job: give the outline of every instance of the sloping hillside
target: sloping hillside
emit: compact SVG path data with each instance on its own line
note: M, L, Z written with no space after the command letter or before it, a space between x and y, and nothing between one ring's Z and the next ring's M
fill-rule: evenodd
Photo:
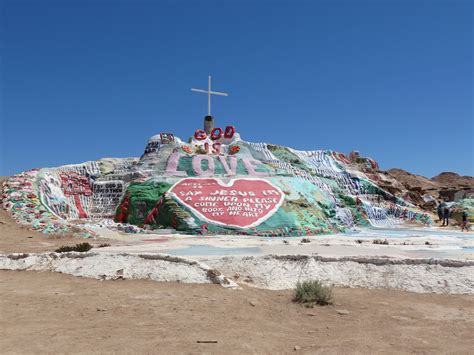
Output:
M300 151L288 147L243 141L230 125L226 130L214 129L210 135L200 130L187 143L169 134L156 135L149 139L142 158L106 159L73 165L28 171L12 177L4 184L4 205L18 221L44 232L60 232L80 223L128 223L147 229L172 228L186 233L225 234L248 234L269 236L304 235L343 231L355 225L382 225L407 222L430 224L429 216L394 194L375 172L379 166L373 160L356 155L349 156L328 150Z

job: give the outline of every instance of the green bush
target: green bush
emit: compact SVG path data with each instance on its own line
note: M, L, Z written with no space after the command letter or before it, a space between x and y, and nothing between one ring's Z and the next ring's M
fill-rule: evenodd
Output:
M299 282L297 283L293 300L294 302L301 303L308 307L312 307L316 304L323 305L327 305L332 304L333 297L332 292L332 288L325 286L318 280L308 280L310 281Z
M54 251L57 253L74 252L86 252L92 249L92 245L86 242L85 243L81 243L77 244L74 246L62 246Z

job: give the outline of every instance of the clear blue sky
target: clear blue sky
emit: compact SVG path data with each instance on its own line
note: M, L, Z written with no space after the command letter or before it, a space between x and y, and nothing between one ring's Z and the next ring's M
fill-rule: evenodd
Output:
M431 177L442 171L452 171L473 176L473 1L199 1L115 1L109 0L47 1L0 0L1 101L0 176L36 167L55 166L107 157L140 156L149 136L162 131L171 132L185 139L201 126L206 109L206 95L191 93L190 87L205 87L208 73L214 76L214 89L230 92L229 98L215 98L213 112L219 127L234 123L245 140L277 143L300 149L331 149L347 153L354 149L377 160L384 169L398 167Z

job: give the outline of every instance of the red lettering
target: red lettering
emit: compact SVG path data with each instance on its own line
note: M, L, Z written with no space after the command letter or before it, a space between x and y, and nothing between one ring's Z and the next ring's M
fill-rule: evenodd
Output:
M213 140L217 140L221 138L223 132L221 128L215 127L211 132L211 139Z
M194 136L196 140L205 140L207 137L207 135L205 131L201 129L197 129L199 130L196 130Z
M213 154L219 155L221 150L221 143L217 142L212 145L213 149Z
M225 138L232 138L234 136L235 132L235 126L230 126L232 125L228 126L227 126L225 130L224 137Z

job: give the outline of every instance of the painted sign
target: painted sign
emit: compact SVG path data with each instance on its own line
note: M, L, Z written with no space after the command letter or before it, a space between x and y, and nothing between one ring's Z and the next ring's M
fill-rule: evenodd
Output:
M257 226L274 214L283 203L284 195L282 191L268 181L262 179L250 178L235 179L226 184L216 178L187 178L179 181L167 192L180 203L188 208L201 219L219 225L247 228Z
M85 209L85 205L81 199L81 196L90 197L92 194L91 188L88 177L77 172L73 171L63 172L59 174L61 181L61 187L65 197L72 197L73 201L78 213L78 218L87 218L88 215Z
M158 151L161 145L161 142L157 140L153 140L149 141L145 149L144 154L148 154L153 153Z
M57 175L51 172L47 171L39 181L39 189L42 203L54 214L62 218L67 219L69 212L69 206L63 192L61 188L61 183Z
M227 146L231 144L240 139L236 133L235 126L229 125L224 130L218 127L213 128L211 132L208 135L205 130L201 129L196 130L192 140L192 144L196 153L201 154L219 155L224 152L223 146Z
M113 218L116 206L118 206L124 190L123 181L117 181L97 181L93 183L92 187L93 195L92 206L90 212L91 217L96 218Z
M247 172L248 175L256 177L268 176L268 172L264 171L257 171L259 166L263 163L253 158L246 157L238 158L234 156L224 157L225 156L214 157L201 154L192 156L192 172L196 175L202 177L215 175L216 163L221 165L224 170L226 175L232 176L237 174L237 169L238 159L240 159ZM179 162L180 158L188 159L188 157L176 152L171 154L168 160L166 168L165 175L170 176L188 176L188 171L178 170ZM205 161L207 167L203 167Z
M174 135L170 133L162 133L160 134L161 144L170 144L170 143L174 142Z

